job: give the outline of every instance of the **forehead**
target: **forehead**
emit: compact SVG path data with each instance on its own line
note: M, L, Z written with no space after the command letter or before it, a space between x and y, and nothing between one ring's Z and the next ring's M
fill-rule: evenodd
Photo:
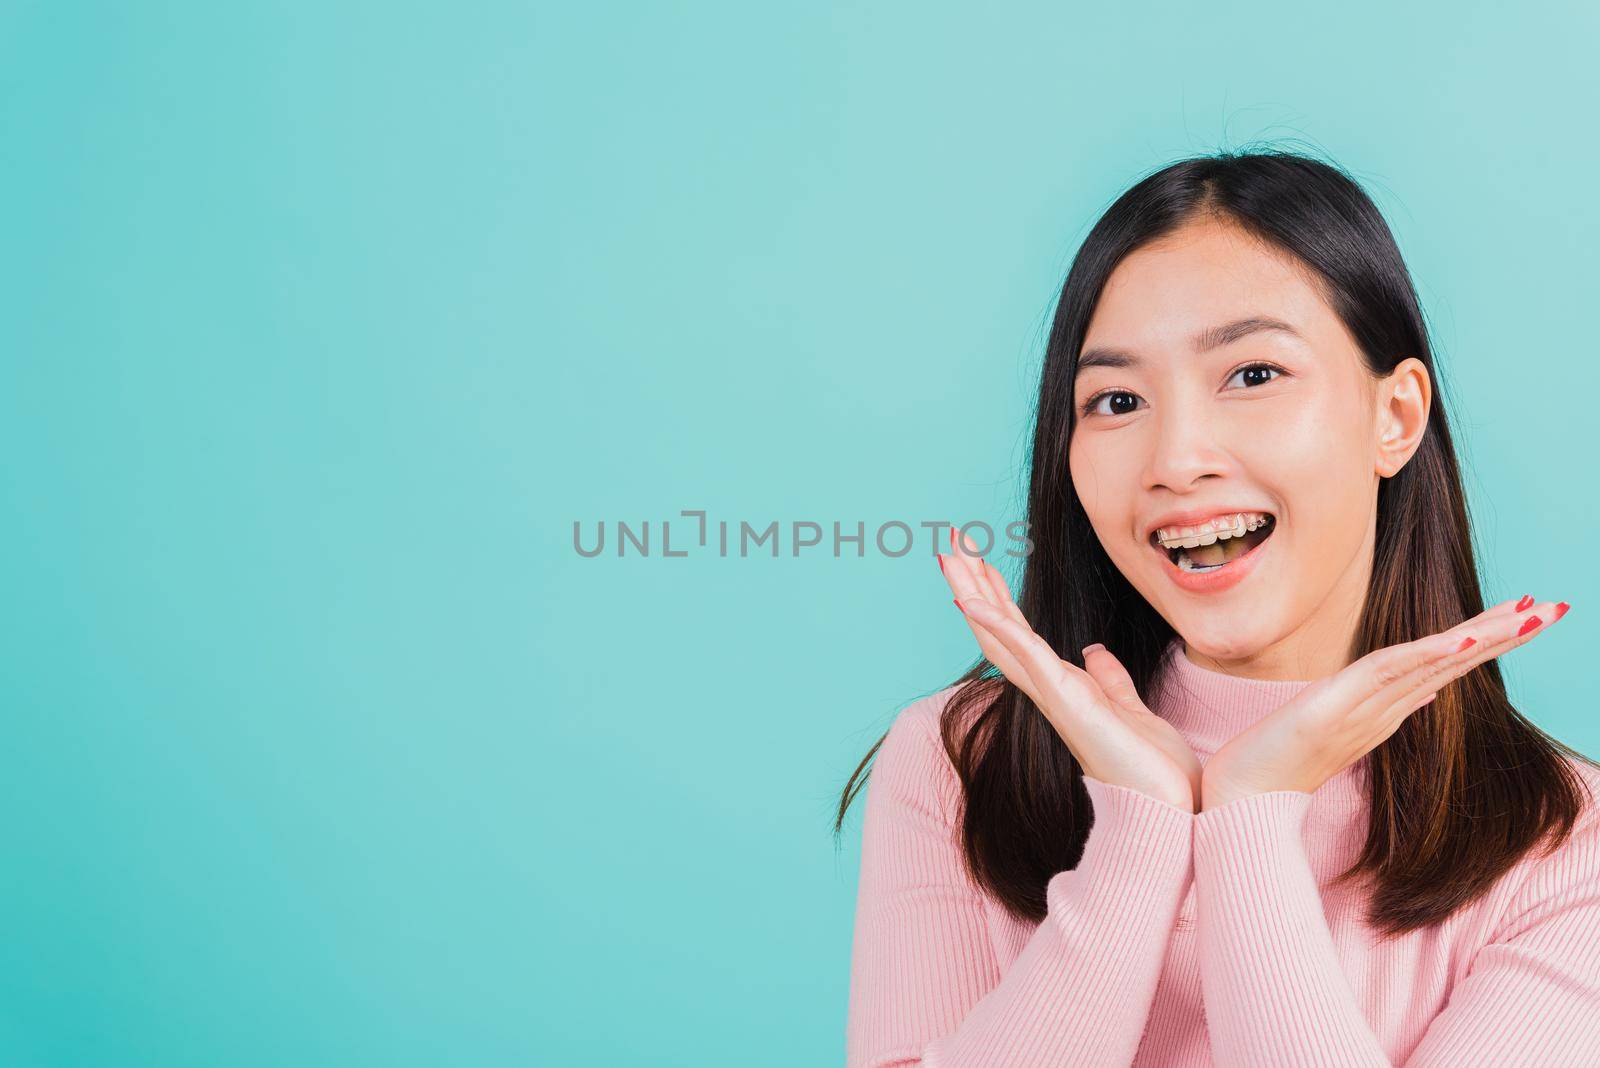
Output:
M1304 266L1293 257L1226 223L1208 220L1191 224L1128 255L1112 272L1091 318L1083 347L1108 346L1146 351L1151 355L1188 350L1189 339L1202 329L1237 318L1261 314L1284 320L1309 337L1343 328Z

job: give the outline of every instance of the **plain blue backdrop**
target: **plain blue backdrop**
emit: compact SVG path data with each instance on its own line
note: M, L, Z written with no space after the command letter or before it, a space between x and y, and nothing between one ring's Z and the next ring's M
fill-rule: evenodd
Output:
M691 508L737 523L1019 518L1028 416L1048 317L1070 258L1091 221L1135 178L1184 154L1267 142L1329 154L1365 182L1392 223L1429 313L1467 467L1487 594L1570 600L1569 620L1502 664L1521 708L1568 743L1600 752L1590 675L1592 460L1597 159L1592 5L1175 3L1020 6L283 2L103 4L0 2L0 489L4 774L0 776L0 1061L8 1065L821 1065L842 1063L861 807L836 850L828 825L844 779L901 706L955 678L976 652L929 555L795 556L580 557L572 523L659 523Z

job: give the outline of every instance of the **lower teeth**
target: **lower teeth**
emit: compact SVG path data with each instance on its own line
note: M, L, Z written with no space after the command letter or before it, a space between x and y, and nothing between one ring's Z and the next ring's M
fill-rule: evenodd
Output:
M1177 557L1177 565L1180 570L1190 573L1204 573L1218 570L1249 552L1254 546L1243 538L1229 539L1224 545L1214 544L1203 548L1206 555L1216 555L1220 550L1227 558L1213 564L1200 564L1195 562L1191 555L1191 550L1185 549L1179 550ZM1266 540L1264 534L1260 541Z

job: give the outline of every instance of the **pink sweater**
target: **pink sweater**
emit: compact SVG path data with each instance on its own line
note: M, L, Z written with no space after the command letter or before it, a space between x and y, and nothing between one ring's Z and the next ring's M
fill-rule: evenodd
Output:
M1148 1065L1332 1066L1600 1065L1600 820L1591 806L1564 847L1544 858L1535 850L1480 899L1435 927L1382 944L1364 923L1358 889L1324 887L1353 861L1364 837L1366 806L1356 764L1314 792L1282 791L1242 798L1196 816L1137 791L1086 777L1095 817L1080 864L1048 881L1046 919L1037 925L1014 920L964 875L956 836L957 779L938 739L936 724L954 686L907 706L894 722L869 778L852 957L847 1043L849 1068L914 1065L938 1068ZM1183 733L1201 759L1309 683L1246 680L1199 668L1173 642L1167 653L1176 671L1149 703ZM1579 762L1580 772L1593 790L1600 775Z

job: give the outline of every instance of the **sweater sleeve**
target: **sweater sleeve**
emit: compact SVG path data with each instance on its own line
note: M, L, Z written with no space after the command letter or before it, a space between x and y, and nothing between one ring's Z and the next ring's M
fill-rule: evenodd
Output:
M1301 836L1312 795L1298 791L1277 791L1242 798L1195 816L1193 860L1203 995L1214 1056L1220 1065L1391 1066L1391 1062L1365 1018L1342 971ZM1600 823L1581 821L1563 847L1538 863L1517 893L1491 942L1483 947L1404 1063L1405 1068L1452 1068L1462 1064L1550 1066L1600 1062Z
M1047 914L1003 976L990 942L981 893L966 874L958 840L959 782L938 737L936 717L907 708L891 726L869 779L852 956L847 1041L848 1068L1019 1066L1105 1066L1130 1064L1139 1046L1177 912L1192 879L1191 849L1193 814L1140 792L1085 777L1094 809L1094 821L1078 866L1054 875L1047 885Z
M1362 1012L1340 964L1301 834L1313 795L1302 791L1271 791L1237 799L1194 816L1193 857L1197 932L1203 1000L1213 1055L1218 1064L1234 1066L1388 1066L1392 1064Z
M1490 943L1478 950L1465 977L1453 988L1447 1007L1436 1016L1405 1064L1407 1068L1449 1068L1464 1064L1535 1066L1600 1064L1600 820L1580 822L1560 848L1538 863L1518 892Z

